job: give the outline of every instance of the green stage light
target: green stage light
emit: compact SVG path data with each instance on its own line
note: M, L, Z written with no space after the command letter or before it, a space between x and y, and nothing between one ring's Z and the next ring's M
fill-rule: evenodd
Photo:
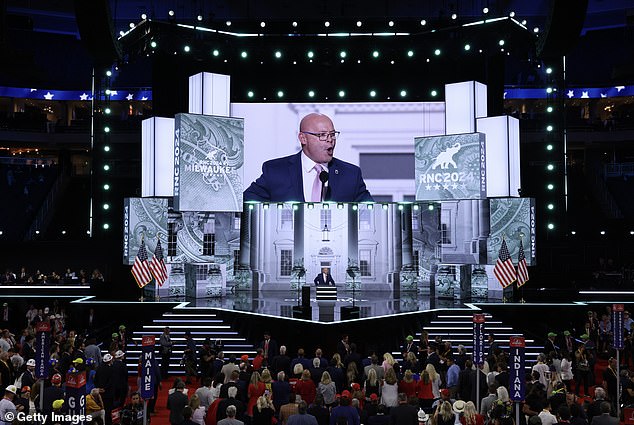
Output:
M371 90L369 93L370 97L374 97L376 96L376 92L375 90Z
M553 146L552 144L548 144L546 147L546 148L548 151L552 151L554 147Z
M105 133L109 133L110 131L110 129L107 125L105 128L104 126L104 131Z
M554 189L554 185L552 184L548 184L547 187L548 190L552 190Z
M108 184L104 184L103 187L103 189L107 191L108 190L110 189L110 185Z
M105 145L104 147L104 151L107 152L111 151L110 150L110 146L109 145Z
M552 87L548 87L546 90L547 93L549 94L553 92L553 91Z
M308 96L312 98L315 96L315 92L312 90L311 90L308 92Z
M407 95L407 91L405 90L401 90L400 92L400 96L403 97L405 97Z
M554 165L552 164L548 164L546 168L548 168L546 169L550 171L554 170Z
M552 125L548 125L546 128L546 129L548 132L552 132L553 131L553 127Z
M275 53L275 57L279 59L280 57L281 59L282 55L281 51L276 51Z
M281 90L280 89L277 93L277 95L280 99L281 98L284 96L284 92Z
M553 210L554 208L554 204L551 203L547 205L547 207L549 210Z
M219 52L220 53L218 49L214 49L212 52L212 55L216 57L219 56Z
M413 50L409 50L407 53L408 58L409 57L413 57L414 56L414 52Z
M347 56L347 52L345 51L341 51L340 53L340 57L343 58L345 58Z
M548 227L549 230L553 230L555 227L556 226L552 223L548 223L547 227Z
M183 48L184 52L190 52L191 49L190 46L186 45Z
M548 74L551 74L553 71L551 67L549 67L546 69L546 73Z
M155 41L151 41L150 45L153 49L157 47L157 42Z
M439 49L435 49L434 53L437 57L438 56L441 54L441 50Z
M110 77L111 75L112 77L112 73L109 69L107 72L106 70L106 76Z
M471 48L470 44L465 44L464 49L465 51L469 51Z
M245 57L246 59L248 55L246 51L242 51L241 53L241 57L244 59Z
M553 108L552 106L548 106L546 110L547 110L548 113L552 113L553 112Z
M103 205L103 209L106 210L107 210L111 207L110 206L108 203L104 203Z
M372 55L374 58L378 58L379 56L379 52L375 50L376 51L373 51Z
M436 90L432 90L431 92L431 96L434 97L438 96L436 95L438 94Z
M434 206L433 204L429 204L428 206L428 210L430 211L434 210Z
M249 98L253 98L254 97L254 93L253 91L249 91L248 90L247 95Z
M109 114L111 113L111 109L109 108L105 108L104 111L105 114Z
M106 163L103 167L104 171L108 171L110 170L110 166L107 164Z
M338 93L339 97L345 97L345 92L344 90L340 90Z
M110 227L108 223L104 223L103 226L102 226L104 230L108 230Z
M307 57L309 58L313 58L314 56L314 52L312 51L308 51L307 53Z
M499 45L500 46L504 46L505 44L505 40L501 39L501 41L500 39L498 43Z

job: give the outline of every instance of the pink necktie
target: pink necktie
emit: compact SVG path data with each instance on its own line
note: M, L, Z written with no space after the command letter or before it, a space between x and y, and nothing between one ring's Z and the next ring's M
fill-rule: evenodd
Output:
M321 202L322 183L321 182L319 176L323 168L320 164L316 164L313 168L315 170L316 174L313 184L311 196L311 202Z

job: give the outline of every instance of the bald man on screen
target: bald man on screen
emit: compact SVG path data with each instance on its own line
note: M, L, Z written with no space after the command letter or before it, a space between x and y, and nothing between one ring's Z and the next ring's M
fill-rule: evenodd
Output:
M335 130L333 122L328 116L317 113L307 114L301 121L298 136L302 149L298 154L266 161L262 167L262 175L245 190L244 201L275 202L295 201L310 202L332 201L341 202L351 202L374 201L366 187L359 167L335 158L334 151L339 133Z

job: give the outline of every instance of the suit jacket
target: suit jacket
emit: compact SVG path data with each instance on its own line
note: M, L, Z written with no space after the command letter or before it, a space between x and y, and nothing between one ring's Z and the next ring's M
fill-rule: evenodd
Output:
M324 282L324 275L323 273L319 273L314 280L314 282L317 286L330 285L335 285L335 282L331 274L328 273L327 276L326 280Z
M596 416L592 417L591 425L618 425L619 421L616 417L612 417L607 413L603 413L603 414Z
M262 175L244 191L244 200L264 202L269 201L277 202L292 201L300 201L305 202L303 190L303 175L300 150L297 154L267 161L262 165ZM350 202L373 201L372 197L366 188L360 169L355 165L333 158L328 165L329 172L328 189L326 195L326 200L340 202Z

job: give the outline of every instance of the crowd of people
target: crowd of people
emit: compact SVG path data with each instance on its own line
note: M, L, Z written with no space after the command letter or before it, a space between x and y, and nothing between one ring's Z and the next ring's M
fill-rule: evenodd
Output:
M615 417L617 404L634 405L634 373L630 373L628 356L620 366L615 361L609 333L602 336L600 316L612 314L607 308L603 314L589 311L581 334L577 339L568 330L548 333L543 350L525 377L525 399L516 405L509 396L509 354L503 350L493 334L489 334L485 349L485 362L478 367L473 364L472 355L461 345L456 347L437 336L431 341L424 329L419 340L410 335L406 337L396 358L389 352L360 354L348 335L343 335L332 351L324 347L309 353L300 347L293 356L266 331L254 355L224 356L222 341L205 340L200 347L186 331L184 352L180 361L186 372L173 380L168 373L174 347L169 326L164 329L156 347L157 359L153 365L154 397L148 400L147 410L151 415L166 405L171 425L283 424L353 425L408 424L451 425L549 425L563 423L606 425L619 420ZM0 392L5 396L0 405L0 422L7 411L65 412L69 410L63 393L67 374L86 372L86 410L95 423L110 425L114 414L123 425L140 425L143 420L143 400L137 390L141 385L141 363L137 384L131 386L125 361L126 349L135 343L123 324L100 344L92 336L80 334L66 326L64 310L57 307L39 309L32 305L26 314L24 327L17 338L9 329L3 330L0 339ZM36 379L35 371L34 325L42 321L50 323L52 335L48 379ZM158 399L161 384L171 385L166 401ZM616 375L621 367L621 400L617 394ZM604 357L608 366L603 370L594 367ZM625 311L624 326L631 327L632 321Z
M91 283L101 283L105 280L103 275L97 267L90 273L86 272L83 268L78 271L74 271L69 266L62 274L54 270L44 274L39 268L34 271L30 271L25 267L21 267L17 274L11 269L6 269L4 274L0 275L0 285L88 285Z

